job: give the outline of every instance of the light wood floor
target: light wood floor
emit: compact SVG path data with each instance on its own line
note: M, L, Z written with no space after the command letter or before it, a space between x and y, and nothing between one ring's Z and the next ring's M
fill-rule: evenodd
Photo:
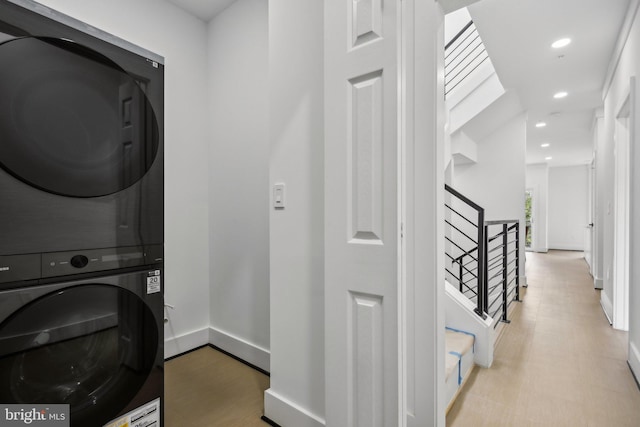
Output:
M269 377L208 346L165 362L165 427L269 427L260 418L263 414L263 393L269 386Z
M527 253L527 280L529 285L524 302L519 303L497 346L493 368L488 369L476 368L447 416L447 426L454 427L507 426L634 427L640 426L640 392L626 363L628 343L627 333L612 329L599 305L600 293L593 288L593 282L581 252L552 251L547 254Z

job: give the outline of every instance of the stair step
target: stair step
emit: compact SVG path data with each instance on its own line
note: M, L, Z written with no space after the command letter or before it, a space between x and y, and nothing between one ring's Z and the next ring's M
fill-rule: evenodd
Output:
M474 358L473 354L475 341L475 336L470 333L450 328L446 328L445 333L445 358L446 378L448 405L448 409L450 408L464 382L474 365Z

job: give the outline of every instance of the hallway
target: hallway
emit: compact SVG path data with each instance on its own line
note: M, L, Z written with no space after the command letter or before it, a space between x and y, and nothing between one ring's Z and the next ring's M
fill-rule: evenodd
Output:
M627 365L627 333L612 329L600 306L600 292L595 290L582 252L551 251L547 253L527 253L526 275L529 286L521 304L517 304L496 349L493 366L489 369L476 367L447 416L447 427L485 426L577 426L609 427L640 426L640 392Z

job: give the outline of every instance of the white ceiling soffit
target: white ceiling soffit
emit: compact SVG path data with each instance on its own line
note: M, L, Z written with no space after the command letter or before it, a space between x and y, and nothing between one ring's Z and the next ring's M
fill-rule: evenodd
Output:
M480 0L438 0L445 14L447 14L468 6Z
M592 142L591 124L596 109L602 106L602 92L608 69L630 0L481 0L468 8L502 83L506 89L515 91L528 114L527 133L527 163L543 161L548 157L564 164L574 161L582 163L591 158ZM571 44L561 49L551 49L552 42L564 37L572 38ZM552 98L557 91L566 91L570 95L560 100ZM535 124L541 120L548 124L543 128L536 128ZM544 143L552 144L543 151L539 146Z
M182 9L204 21L204 22L208 22L215 16L236 0L167 0L176 5Z

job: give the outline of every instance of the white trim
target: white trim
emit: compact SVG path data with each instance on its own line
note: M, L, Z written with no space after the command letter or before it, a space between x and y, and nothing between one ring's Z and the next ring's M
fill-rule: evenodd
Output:
M568 243L552 243L554 244L550 244L548 249L546 250L552 250L573 251L584 251L584 244Z
M603 89L602 99L606 99L613 82L615 74L634 22L640 5L640 0L633 0L629 3L629 7L625 16L625 21L624 21L617 39L615 48L610 61Z
M600 304L604 312L604 313L608 320L609 324L610 324L614 323L612 321L613 305L612 303L605 292L601 292L601 295Z
M243 360L268 372L270 371L270 351L244 340L241 338L217 329L210 326L208 342L213 345Z
M629 353L628 362L630 367L636 378L636 379L640 381L640 352L634 342L629 342Z
M292 426L301 427L321 427L325 426L325 420L309 412L292 401L284 397L279 395L270 389L265 391L264 400L265 416L270 420L284 427Z
M165 359L181 354L194 349L209 344L209 335L207 327L199 330L193 331L173 338L165 339L164 346L164 355Z
M216 329L212 327L208 327L178 336L173 338L165 339L164 346L164 355L165 359L179 355L205 345L211 344L259 368L269 372L270 368L270 351L248 342L240 338Z
M594 288L602 290L604 287L604 280L601 278L594 277Z

